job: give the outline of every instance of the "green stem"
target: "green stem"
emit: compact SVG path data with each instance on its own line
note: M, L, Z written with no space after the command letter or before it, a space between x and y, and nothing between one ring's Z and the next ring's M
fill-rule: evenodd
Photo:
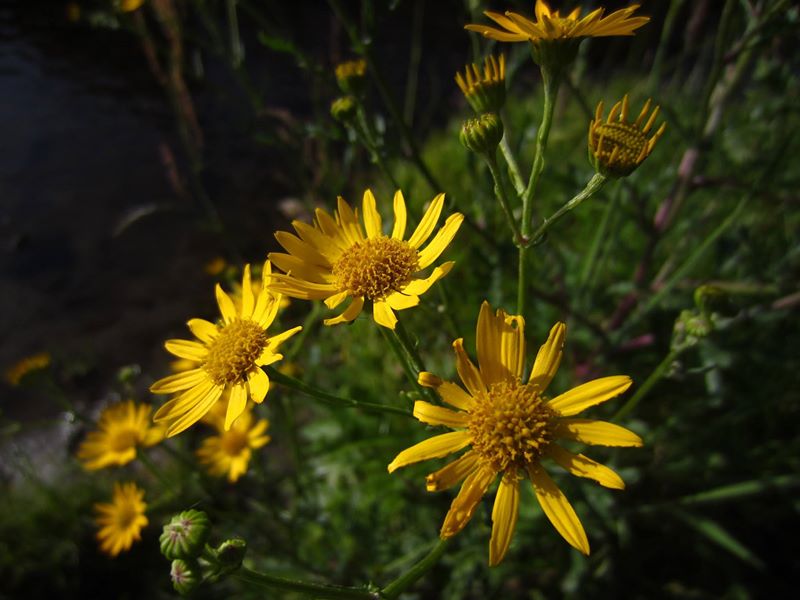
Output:
M494 193L496 198L500 204L512 233L513 243L520 248L523 244L523 240L519 229L514 218L499 172L495 153L493 152L485 155L486 160L494 182Z
M420 357L413 344L408 333L402 323L398 320L393 331L381 326L377 326L400 362L409 381L420 395L434 403L438 402L433 391L428 388L423 387L418 381L418 377L419 373L425 370Z
M234 574L238 579L246 583L265 588L290 592L300 592L316 598L339 600L377 600L381 597L375 593L362 588L355 588L290 579L256 571L243 567Z
M662 379L674 361L688 346L672 349L657 367L651 373L643 384L639 387L634 395L617 411L612 420L618 420L623 418L633 411L640 402L649 392L653 387L657 383Z
M270 378L276 382L293 389L331 405L341 406L349 408L357 408L369 412L386 413L397 414L409 417L412 416L410 412L404 409L386 405L340 397L326 392L280 372L270 366L262 367Z
M519 248L518 265L517 306L517 314L524 315L525 309L527 278L527 264L528 246L532 225L533 201L540 176L544 168L544 156L552 122L556 96L558 91L560 80L558 73L542 66L541 72L544 90L544 102L542 118L537 134L535 153L528 184L522 195L523 209L521 227L521 233L524 244Z
M525 184L522 177L515 157L509 143L507 135L504 135L501 140L499 147L507 166L508 173L517 195L521 197L525 190Z
M595 270L601 246L606 239L609 222L611 216L615 211L620 199L620 186L617 185L616 190L611 199L606 205L599 225L597 229L579 277L577 297L581 297Z
M607 181L607 177L599 173L595 173L583 190L576 195L559 209L550 217L546 219L542 223L530 237L529 241L534 244L546 233L548 229L566 214L576 208L585 200L589 198L602 188Z
M422 559L407 572L392 582L382 589L382 596L387 600L393 600L427 573L438 561L443 554L449 540L440 540L427 556Z
M170 481L163 473L161 470L141 448L137 453L137 457L142 465L169 491L174 491L174 482Z

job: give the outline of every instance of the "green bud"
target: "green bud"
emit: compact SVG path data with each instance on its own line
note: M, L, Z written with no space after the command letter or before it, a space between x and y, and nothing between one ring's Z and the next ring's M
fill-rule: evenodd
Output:
M199 568L195 561L187 561L180 559L176 559L172 561L170 572L171 581L176 592L182 595L186 595L193 591L200 583Z
M736 309L731 302L729 295L722 288L712 285L702 285L695 290L694 295L694 301L696 306L702 313L707 315L713 312L717 312L725 316L731 316L735 313Z
M463 123L459 136L461 143L466 147L472 151L480 154L493 155L503 136L504 131L502 121L496 113L487 113L475 118L469 119Z
M357 105L354 96L344 96L336 99L331 105L330 111L332 116L337 120L345 124L349 123L355 118L357 111Z
M246 553L247 545L245 540L240 538L231 538L220 544L216 549L206 548L203 558L207 564L205 576L210 580L215 581L225 577L239 569Z
M695 345L702 339L706 337L713 332L714 324L712 320L706 315L697 311L688 309L682 311L675 323L671 345L673 349L684 349Z
M200 555L208 538L210 531L210 521L204 512L191 509L174 516L164 527L160 539L161 552L167 559L192 559Z

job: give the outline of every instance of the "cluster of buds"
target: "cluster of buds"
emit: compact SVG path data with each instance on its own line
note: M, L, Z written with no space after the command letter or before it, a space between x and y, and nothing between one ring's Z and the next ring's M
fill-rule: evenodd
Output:
M506 100L505 77L505 55L499 57L489 56L485 58L483 70L476 64L466 65L464 73L458 72L454 78L465 98L477 116L464 122L460 132L460 140L463 145L474 152L492 157L503 136L504 131L499 112Z
M189 594L203 581L217 581L236 571L241 566L246 550L246 542L239 538L233 538L225 541L214 549L207 544L211 525L207 516L203 511L189 510L173 516L169 522L165 524L160 538L161 552L171 563L170 575L174 589L181 595Z

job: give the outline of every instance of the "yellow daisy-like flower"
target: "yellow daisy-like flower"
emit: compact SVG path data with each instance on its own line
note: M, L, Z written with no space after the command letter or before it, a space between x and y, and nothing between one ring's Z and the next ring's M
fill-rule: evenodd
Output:
M377 210L375 198L369 189L363 195L363 229L356 212L342 198L338 197L338 209L332 218L325 210L317 209L314 225L292 221L298 236L288 232L276 232L275 237L288 253L270 253L269 259L287 275L273 275L272 289L300 299L323 299L332 310L349 297L353 300L342 314L323 322L328 325L350 322L360 314L366 300L371 302L375 322L393 330L397 321L394 311L415 307L419 302L419 296L450 271L454 263L449 261L437 267L425 278L415 278L416 274L430 266L449 245L463 221L463 214L456 213L447 218L446 222L425 248L420 249L434 231L444 205L444 193L435 197L411 237L405 240L407 214L404 198L399 189L394 196L394 225L390 236L383 233L381 217Z
M164 427L151 425L150 419L152 408L144 404L137 404L133 400L106 407L102 412L98 421L98 430L90 432L78 448L77 456L87 470L96 470L112 466L122 466L134 460L137 455L137 447L148 447L156 444L164 438Z
M246 472L253 450L260 448L269 442L272 437L264 434L269 425L268 419L260 419L254 422L252 410L248 409L244 411L227 431L224 427L224 415L220 413L214 414L213 424L217 429L219 434L205 439L196 453L200 462L207 467L208 472L212 475L219 477L227 475L228 481L234 483Z
M588 137L589 156L590 161L598 172L614 177L626 176L634 170L647 158L666 129L666 123L662 123L656 132L648 139L647 135L654 124L661 108L657 105L649 116L651 100L647 100L635 121L631 123L627 121L629 107L627 93L620 102L614 104L605 122L603 118L603 101L598 103L594 120L590 123Z
M165 344L166 349L177 357L195 361L197 366L183 372L168 376L154 383L149 390L155 393L177 393L177 396L165 403L155 414L154 421L168 421L167 437L171 437L183 431L201 419L222 396L226 390L230 393L224 425L227 430L245 409L248 397L257 403L263 402L269 387L269 378L260 367L274 363L284 358L278 353L279 345L303 328L299 326L273 336L268 335L267 330L274 320L280 305L280 295L268 290L272 268L267 260L262 271L262 288L257 295L253 293L249 264L244 267L241 308L237 309L232 298L216 285L216 296L222 318L218 325L196 317L186 324L199 341L179 340L168 340Z
M99 527L96 537L99 542L101 551L115 558L120 552L129 550L134 542L141 540L141 530L149 523L145 513L147 505L144 501L144 490L139 489L135 483L115 483L112 503L98 503L93 506L97 514L95 521Z
M23 358L6 370L4 374L4 378L8 384L15 387L19 385L26 376L33 372L47 368L51 363L51 357L49 353L45 352L41 352Z
M541 465L543 459L550 459L574 475L592 479L609 488L624 489L624 483L615 472L583 455L573 453L557 443L558 439L608 446L640 446L643 440L635 433L611 423L574 417L585 409L606 401L625 391L632 384L628 376L611 376L588 382L551 399L544 395L561 362L566 326L558 322L537 355L528 380L523 382L525 359L524 319L498 310L494 316L488 302L483 302L477 324L477 348L479 368L472 363L463 348L463 338L453 342L457 370L465 389L427 372L419 373L419 384L436 389L443 400L458 411L420 401L415 402L414 416L425 424L446 426L456 431L435 436L402 451L388 466L389 472L410 464L455 453L469 446L469 450L451 463L427 476L427 491L439 491L463 483L445 518L440 534L443 540L457 534L470 520L480 499L499 475L500 481L492 513L493 522L489 553L490 566L499 564L509 547L517 518L521 479L528 477L545 514L567 542L585 554L589 554L589 544L582 525L571 505Z
M485 58L483 75L478 64L473 63L465 67L464 76L460 72L455 75L455 80L470 105L477 114L481 114L489 112L498 112L502 107L505 101L505 56L501 54L498 59L491 55Z
M508 10L503 14L485 10L485 15L497 23L503 30L480 24L471 24L464 26L468 30L477 32L488 38L505 42L533 42L562 40L589 37L620 36L633 35L634 31L648 22L650 17L634 17L630 16L639 8L638 3L616 11L604 17L605 9L599 8L581 18L581 9L577 8L563 18L558 11L552 11L544 0L537 0L535 6L535 21Z

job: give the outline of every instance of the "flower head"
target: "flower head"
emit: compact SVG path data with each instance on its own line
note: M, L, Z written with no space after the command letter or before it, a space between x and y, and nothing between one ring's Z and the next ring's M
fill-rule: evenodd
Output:
M409 240L404 240L407 216L405 202L401 191L396 191L394 198L395 221L391 234L385 236L373 193L368 189L363 196L362 212L363 228L356 212L339 196L338 209L332 218L325 210L317 209L314 226L296 220L292 223L299 236L286 232L276 232L276 239L289 253L270 253L269 259L287 274L273 276L272 289L290 296L303 299L324 299L326 305L333 309L349 297L353 300L342 314L324 321L327 326L352 321L360 314L366 301L371 301L375 322L393 330L397 321L394 311L417 306L420 297L434 283L449 272L454 263L449 261L437 267L425 278L416 278L417 273L432 265L453 239L463 220L461 213L452 214L426 247L421 248L434 231L444 204L444 193L435 197Z
M501 54L498 59L491 55L485 58L484 67L482 76L479 66L475 63L466 66L464 76L459 72L455 77L456 82L470 105L477 114L500 111L505 102L505 56Z
M102 412L98 421L98 429L89 433L78 449L77 456L87 470L95 470L113 466L122 466L136 459L138 447L149 447L161 441L165 435L162 426L152 426L150 416L153 408L144 404L138 404L131 400L107 407Z
M535 20L531 20L519 14L509 11L504 14L488 11L484 14L498 24L502 29L480 24L467 24L465 28L479 33L490 39L506 42L530 42L533 46L534 56L539 64L561 64L570 62L574 56L580 41L586 37L622 36L633 35L634 31L648 22L650 17L631 16L639 7L638 3L613 12L604 17L605 8L598 8L581 18L581 9L577 8L562 18L559 11L552 11L544 0L537 0L535 6Z
M198 421L218 402L225 391L229 392L224 428L228 429L245 409L248 397L257 403L263 402L269 387L269 378L260 367L274 363L284 358L278 351L280 345L300 330L299 326L272 336L266 331L274 320L280 305L280 295L268 290L271 268L268 260L262 271L262 289L257 295L253 293L249 264L244 267L241 307L237 309L233 300L217 284L216 295L222 319L216 324L196 318L187 322L188 327L199 341L179 340L168 340L165 344L166 349L177 357L196 361L196 366L185 371L164 378L154 383L149 390L155 393L178 393L155 413L154 421L168 421L167 437L173 436L183 431Z
M362 58L341 63L336 66L335 71L337 82L341 90L346 94L350 94L359 95L363 90L366 72L366 61Z
M484 113L477 117L466 120L462 125L459 135L459 138L462 144L471 151L491 157L495 156L496 150L503 137L504 131L503 123L496 113Z
M265 419L254 420L251 409L246 409L228 430L224 430L224 416L219 416L214 424L217 429L218 435L211 436L205 439L197 452L198 458L202 464L206 466L209 473L214 476L227 476L229 482L234 483L246 472L253 450L260 448L270 441L270 436L265 434L270 423Z
M7 369L4 374L5 381L10 385L15 387L19 385L25 377L34 372L45 369L51 365L51 357L49 353L45 352L40 352L23 358Z
M607 120L603 121L603 101L598 103L594 120L590 123L588 137L589 157L590 161L598 172L611 177L623 177L635 170L649 155L666 128L666 123L662 123L656 132L648 139L647 135L651 129L659 113L660 107L656 106L650 114L651 101L649 98L634 122L628 122L628 98L626 94L622 100L616 103L609 113Z
M415 402L414 416L422 422L436 426L443 425L455 430L428 439L399 453L388 467L389 471L424 460L443 457L470 447L468 451L449 464L427 476L427 491L439 491L463 483L444 521L440 535L444 540L458 533L470 520L480 499L499 475L500 481L492 513L493 522L489 555L490 565L499 564L508 549L517 519L521 479L529 479L544 513L567 542L585 554L589 554L589 545L583 528L571 505L540 464L543 459L550 459L574 475L592 479L609 488L622 489L625 483L613 471L581 454L575 454L559 444L558 439L608 446L641 446L642 440L631 431L610 423L573 417L585 409L606 401L625 391L632 384L628 376L612 376L590 381L551 399L544 394L560 363L566 328L563 323L557 323L537 355L527 381L523 380L525 360L524 319L498 310L493 316L490 304L483 302L478 320L477 339L478 368L466 355L461 338L453 342L457 370L465 389L427 372L419 373L420 384L437 390L442 399L457 411L422 401Z
M173 516L169 522L165 524L159 539L162 554L168 559L193 559L199 556L202 552L210 533L211 524L206 512L190 509Z
M115 483L111 503L98 503L94 506L97 516L95 520L99 528L96 537L100 544L101 551L113 557L117 556L120 552L128 550L134 542L141 539L140 532L149 522L145 515L146 505L144 501L144 491L138 488L135 483Z

